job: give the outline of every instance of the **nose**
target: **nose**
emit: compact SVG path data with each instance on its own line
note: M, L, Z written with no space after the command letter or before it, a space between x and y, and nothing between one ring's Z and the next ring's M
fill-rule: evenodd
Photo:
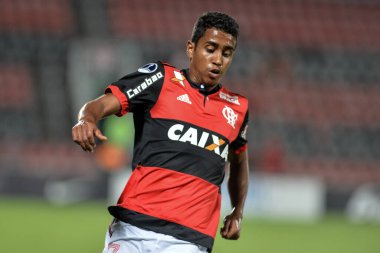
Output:
M217 51L216 51L213 58L213 64L218 65L216 66L221 66L223 62L223 60L222 53Z

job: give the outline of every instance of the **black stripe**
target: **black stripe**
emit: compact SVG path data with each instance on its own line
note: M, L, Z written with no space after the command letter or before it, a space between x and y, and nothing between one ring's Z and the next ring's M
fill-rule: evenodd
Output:
M225 160L219 155L213 152L186 142L176 141L171 140L167 137L169 128L176 124L184 125L183 133L191 127L198 129L199 133L198 140L202 131L204 131L222 138L226 143L220 150L220 154L228 143L227 139L216 133L188 123L176 120L160 119L156 119L148 118L146 122L142 136L144 136L135 148L133 167L134 169L138 165L164 168L192 175L203 179L219 187L224 179L224 172ZM211 136L207 145L212 144Z
M134 112L142 108L151 108L157 101L164 83L165 75L165 69L161 62L155 62L158 66L154 72L149 73L145 73L138 71L128 74L112 84L116 86L125 94L128 99L129 112ZM156 79L158 74L162 78ZM131 97L127 94L129 93L132 95Z
M243 123L239 131L239 133L236 139L231 143L230 148L233 150L237 150L242 147L247 143L247 139L242 137L242 133L245 129L248 124L249 120L249 112L247 109Z
M117 206L109 206L108 209L111 215L120 220L141 228L160 233L170 235L177 238L181 240L187 241L207 248L211 252L214 243L214 239L209 236L192 229L173 222L168 221L160 219Z
M219 91L222 87L222 85L221 84L217 84L211 87L205 84L201 84L193 82L190 78L189 75L189 69L183 69L182 72L192 87L198 89L200 93L201 93L206 96L213 94Z

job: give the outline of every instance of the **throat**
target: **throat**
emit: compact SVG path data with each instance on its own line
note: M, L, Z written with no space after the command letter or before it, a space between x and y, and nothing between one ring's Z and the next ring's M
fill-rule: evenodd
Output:
M189 69L184 69L182 71L185 77L192 87L198 89L200 93L201 93L206 96L212 94L216 92L221 89L221 84L209 85L204 84L195 82L191 79L189 73Z

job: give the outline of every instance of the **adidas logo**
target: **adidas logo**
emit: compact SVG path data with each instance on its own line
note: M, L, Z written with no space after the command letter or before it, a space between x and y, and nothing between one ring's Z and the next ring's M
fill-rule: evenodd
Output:
M178 95L177 100L190 104L192 104L192 103L189 98L188 94L184 94L179 96Z

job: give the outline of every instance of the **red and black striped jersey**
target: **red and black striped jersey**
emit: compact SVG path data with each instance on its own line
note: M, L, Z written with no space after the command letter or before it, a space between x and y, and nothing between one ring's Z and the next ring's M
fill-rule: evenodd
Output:
M247 145L246 133L248 122L248 102L245 97L231 92L221 85L217 85L210 90L200 84L193 83L188 77L188 70L180 70L167 64L156 62L144 66L108 86L105 92L114 94L122 105L118 117L132 111L135 125L135 136L132 174L116 205L108 208L114 217L142 228L166 234L207 247L211 250L219 222L221 202L220 187L224 177L224 167L228 157L228 152L243 152Z

